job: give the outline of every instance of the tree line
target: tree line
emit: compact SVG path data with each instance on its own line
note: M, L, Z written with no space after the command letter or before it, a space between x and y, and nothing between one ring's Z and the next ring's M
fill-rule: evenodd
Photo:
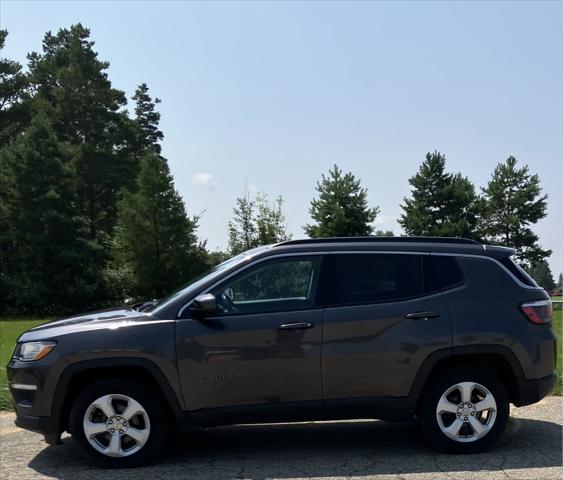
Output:
M188 215L160 146L165 134L159 128L158 98L153 98L146 83L140 83L131 99L113 86L108 76L109 63L99 59L88 29L80 24L45 34L40 51L27 54L27 69L14 60L0 57L0 314L59 313L100 307L129 299L158 298L231 255L261 245L289 239L281 196L271 201L264 192L252 197L247 191L236 201L232 219L227 226L228 252L210 251L197 234L199 217ZM465 176L446 172L444 154L429 153L418 171L410 180L412 193L401 206L404 212L399 221L406 234L460 236L516 247L520 262L528 269L545 270L550 252L543 249L530 227L546 215L546 195L542 194L538 177L525 166L519 168L513 156L498 166L480 194ZM334 166L317 184L317 193L310 206L311 223L303 227L308 236L393 235L389 231L375 231L373 225L380 208L368 205L367 192L356 177ZM0 29L0 53L8 37L8 32ZM134 110L127 110L129 100Z

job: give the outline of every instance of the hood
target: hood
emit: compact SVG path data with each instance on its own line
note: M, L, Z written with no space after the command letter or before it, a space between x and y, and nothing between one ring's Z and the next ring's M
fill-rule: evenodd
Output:
M131 309L125 309L121 308L88 313L53 321L33 328L23 333L20 337L18 341L30 341L54 338L58 336L76 332L92 330L115 329L125 327L129 325L156 320L150 313L144 313Z

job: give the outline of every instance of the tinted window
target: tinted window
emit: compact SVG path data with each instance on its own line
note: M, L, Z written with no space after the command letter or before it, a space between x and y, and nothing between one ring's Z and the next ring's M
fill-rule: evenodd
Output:
M314 303L314 284L316 275L318 259L304 258L293 258L270 261L256 266L227 281L212 292L216 296L219 307L222 312L227 314L268 312L298 309L310 306Z
M197 278L192 280L188 283L160 300L156 306L152 311L153 315L157 316L162 312L166 312L166 309L170 306L177 300L182 297L189 297L196 293L207 283L211 282L215 279L219 278L228 269L236 267L237 264L241 264L249 260L251 256L270 247L262 246L244 252L221 263L213 267L206 273ZM168 315L164 313L164 319Z
M503 265L519 280L526 285L533 287L539 287L533 278L526 272L516 263L509 256L500 260Z
M327 276L325 286L328 290L325 300L330 304L351 304L374 303L402 300L419 296L424 293L423 270L422 266L423 257L418 255L402 254L338 254L329 256L332 267ZM332 282L333 287L331 287L331 275L336 281Z
M463 277L457 261L455 257L449 256L432 255L432 261L434 273L437 280L438 284L442 290L454 287L463 283Z

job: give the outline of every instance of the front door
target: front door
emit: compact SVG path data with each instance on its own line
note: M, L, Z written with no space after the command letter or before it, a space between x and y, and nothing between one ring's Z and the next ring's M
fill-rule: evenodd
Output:
M189 410L228 407L274 407L293 402L294 408L304 408L308 415L317 415L322 407L322 392L320 363L323 310L316 305L316 293L321 259L320 255L280 257L256 262L210 290L215 295L221 313L204 319L178 319L176 332L179 369L184 397Z

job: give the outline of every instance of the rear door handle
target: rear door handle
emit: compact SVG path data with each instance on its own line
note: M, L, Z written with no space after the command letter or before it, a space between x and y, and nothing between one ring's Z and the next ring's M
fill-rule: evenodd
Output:
M422 311L420 312L415 312L406 314L405 317L409 319L422 320L427 320L431 318L435 318L440 316L440 314L436 312L430 311Z
M314 327L314 323L308 322L297 322L295 323L291 323L283 324L278 328L281 330L289 330L304 329L308 329Z

